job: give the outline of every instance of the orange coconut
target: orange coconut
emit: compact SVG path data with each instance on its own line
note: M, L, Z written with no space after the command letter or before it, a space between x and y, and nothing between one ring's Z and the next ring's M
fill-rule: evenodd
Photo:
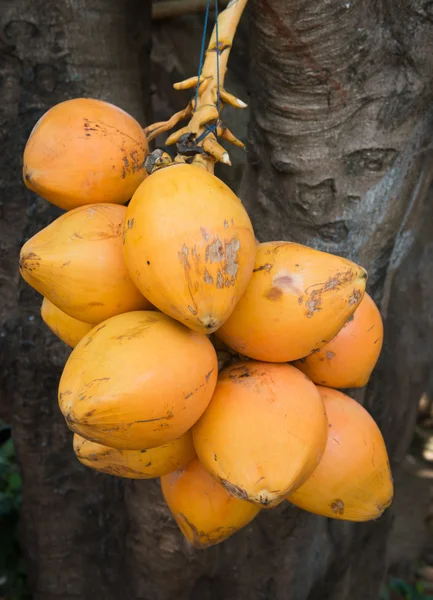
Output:
M200 549L215 545L223 541L251 522L259 512L260 508L246 501L231 496L204 468L196 458L184 468L161 477L161 485L163 494L169 508L183 534L193 546Z
M365 521L378 518L391 503L393 495L393 484L386 447L380 431L370 414L358 403L344 394L331 388L317 387L324 401L329 423L328 441L325 452L319 465L310 478L300 487L287 497L290 502L303 509L323 516L352 521Z
M324 450L327 438L327 422L323 403L316 386L302 373L291 365L264 363L248 361L239 363L223 370L220 374L216 390L208 408L193 429L194 443L198 457L207 470L234 496L265 506L273 506L279 503L289 491L301 485L311 474L318 464Z
M367 275L363 268L346 259L291 242L270 242L261 244L258 248L255 269L248 287L230 317L216 334L229 346L241 354L259 360L275 362L289 362L303 357L325 344L335 336L360 303L364 294Z
M141 450L163 445L183 435L200 417L208 405L216 384L217 374L217 360L215 350L207 337L192 331L164 314L153 311L136 311L113 317L91 330L73 350L65 366L59 385L59 406L70 428L84 438L104 445L122 450Z
M177 164L157 171L143 182L134 195L128 207L125 223L124 249L125 259L132 279L143 294L159 309L196 331L210 333L220 327L233 310L237 301L245 290L252 273L257 248L251 223L247 213L237 196L219 179L201 167L184 164Z
M85 98L77 98L57 104L44 114L36 124L25 147L23 174L25 185L47 200L64 209L69 210L85 204L102 203L125 203L147 175L144 164L148 151L148 145L143 131L139 123L130 115L118 107L100 100Z
M66 314L81 321L96 324L114 315L133 310L150 308L150 304L139 292L130 278L124 262L122 250L122 227L127 208L113 204L97 204L80 207L63 215L39 232L23 245L20 255L20 271L25 281Z
M379 357L383 342L383 325L380 313L375 303L369 295L365 294L359 306L336 336L327 344L310 355L296 362L295 366L309 376L314 382L330 387L340 388L361 387L366 385Z
M139 450L121 450L109 447L89 441L76 434L74 436L73 445L75 453L79 461L86 466L102 472L120 477L135 479L147 479L160 477L187 465L195 456L191 432L189 431L180 437L164 445L155 448Z
M93 328L93 325L78 320L71 317L59 309L46 298L44 297L41 308L41 316L46 325L49 327L54 334L70 347L75 347L80 340Z

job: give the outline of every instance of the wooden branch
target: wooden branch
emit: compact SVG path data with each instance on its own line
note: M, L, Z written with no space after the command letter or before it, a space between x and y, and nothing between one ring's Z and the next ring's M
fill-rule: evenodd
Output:
M207 0L168 0L158 3L154 3L152 9L152 20L160 20L197 12L204 12L207 4ZM220 10L224 9L230 0L219 0L219 6Z

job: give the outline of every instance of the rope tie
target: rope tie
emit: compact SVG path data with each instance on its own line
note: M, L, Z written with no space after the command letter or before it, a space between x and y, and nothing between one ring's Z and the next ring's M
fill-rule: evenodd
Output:
M200 84L200 78L202 73L205 53L206 51L206 39L210 10L211 0L207 0L201 46L198 74L198 80L196 88L195 98L194 113L197 110ZM219 9L218 0L215 0L215 16L216 22L215 26L216 46L217 79L217 108L219 114L221 106L220 81L220 59L219 36L218 25ZM210 125L205 125L205 130L196 140L197 144L210 134L214 134L217 138L217 129L218 123L216 122Z

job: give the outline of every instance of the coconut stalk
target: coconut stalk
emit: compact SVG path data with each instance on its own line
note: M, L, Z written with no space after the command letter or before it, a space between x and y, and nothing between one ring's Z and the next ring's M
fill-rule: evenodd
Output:
M162 133L170 130L182 120L190 118L188 125L171 134L166 141L167 145L177 144L178 153L174 162L184 162L192 157L189 161L204 167L212 173L216 161L231 165L229 154L216 138L220 138L240 147L245 147L221 122L220 113L225 103L238 108L244 108L248 105L223 89L229 55L240 19L248 0L231 0L226 9L220 12L218 18L218 28L215 24L207 49L201 74L187 79L173 85L176 90L196 89L198 84L198 94L191 99L186 108L172 116L168 121L155 123L144 129L149 142ZM152 161L152 168L164 167L169 162L166 154L159 151L158 159ZM213 129L209 132L208 127L216 129L216 136Z

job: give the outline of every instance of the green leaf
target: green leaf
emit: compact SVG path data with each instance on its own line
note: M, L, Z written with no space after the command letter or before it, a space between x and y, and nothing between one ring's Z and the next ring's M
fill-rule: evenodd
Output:
M12 438L10 438L0 446L0 457L11 460L14 456L14 451Z
M8 484L8 490L10 493L14 493L21 492L22 486L22 481L20 473L16 471L10 474Z

